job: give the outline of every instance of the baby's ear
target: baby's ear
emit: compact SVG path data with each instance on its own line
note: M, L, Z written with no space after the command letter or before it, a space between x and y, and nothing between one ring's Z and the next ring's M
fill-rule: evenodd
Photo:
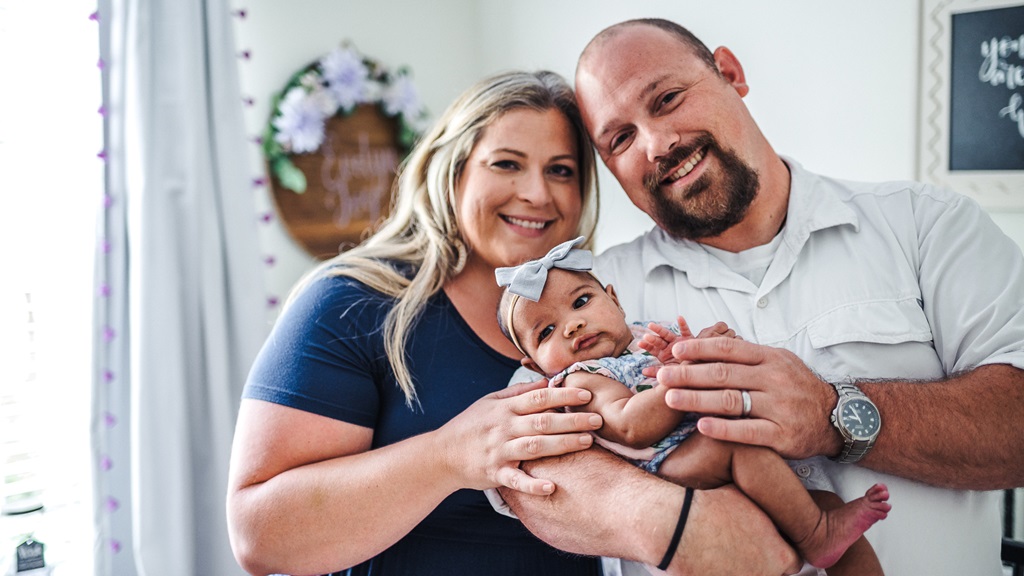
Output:
M624 314L624 311L618 299L613 286L614 285L608 284L605 287L605 292L608 294L618 307Z
M528 369L544 376L547 376L540 368L538 364L530 357L524 357L521 361L522 366Z

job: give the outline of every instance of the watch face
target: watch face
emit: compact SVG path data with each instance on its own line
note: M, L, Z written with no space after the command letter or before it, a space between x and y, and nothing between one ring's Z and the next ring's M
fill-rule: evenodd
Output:
M839 418L842 425L855 440L868 440L878 433L880 426L880 416L875 406L868 401L858 398L847 401L843 404Z

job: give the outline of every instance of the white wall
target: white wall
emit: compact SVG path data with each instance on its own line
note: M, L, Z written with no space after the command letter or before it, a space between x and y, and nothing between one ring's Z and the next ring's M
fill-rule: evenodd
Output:
M454 96L478 77L504 69L550 69L572 78L578 53L594 34L606 26L627 18L656 16L674 20L690 28L710 46L727 45L743 63L751 91L746 100L760 126L778 152L793 157L809 169L836 176L865 180L914 179L916 160L919 3L914 1L868 0L841 3L816 0L722 0L650 0L626 3L619 0L446 0L430 2L380 0L364 5L354 1L302 0L287 2L252 0L248 24L239 24L240 36L255 52L243 75L243 85L265 101L295 69L329 50L343 38L352 38L363 52L392 64L409 64L430 109L437 115ZM603 224L598 228L597 249L634 237L650 227L650 219L633 207L607 172L601 171ZM995 214L996 220L1019 243L1024 245L1024 214ZM267 110L250 115L254 133L261 129ZM275 276L279 292L297 266Z

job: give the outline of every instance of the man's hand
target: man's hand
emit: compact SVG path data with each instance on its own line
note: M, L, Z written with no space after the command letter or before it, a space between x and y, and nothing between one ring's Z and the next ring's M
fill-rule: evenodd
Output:
M660 384L674 389L666 392L665 403L677 410L716 415L702 418L698 424L699 431L707 436L721 440L769 447L788 459L800 459L818 455L835 455L841 450L841 440L837 431L830 425L829 414L836 401L836 394L832 386L821 380L795 355L787 350L760 345L733 338L690 339L675 343L671 351L679 363L663 367L656 376ZM739 419L742 409L741 390L749 390L752 410L748 418Z

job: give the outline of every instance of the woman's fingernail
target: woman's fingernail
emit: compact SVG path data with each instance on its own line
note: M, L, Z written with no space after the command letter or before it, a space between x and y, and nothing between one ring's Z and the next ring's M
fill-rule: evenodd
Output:
M591 397L591 393L587 390L582 389L578 392L578 396L580 400L585 401L589 401Z
M589 425L596 427L601 426L602 422L602 418L598 415L594 414L589 417L588 420Z

